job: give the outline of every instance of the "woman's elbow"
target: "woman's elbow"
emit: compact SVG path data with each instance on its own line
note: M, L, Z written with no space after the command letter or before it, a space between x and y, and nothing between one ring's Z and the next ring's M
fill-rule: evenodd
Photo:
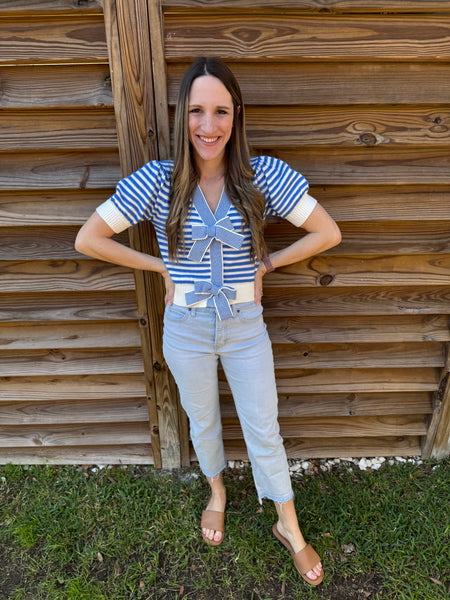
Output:
M87 242L87 237L83 228L81 228L78 233L75 239L74 246L76 251L80 253L85 255L89 255L89 246Z
M341 231L339 227L335 222L334 224L332 238L332 243L331 247L337 246L342 240L342 236Z

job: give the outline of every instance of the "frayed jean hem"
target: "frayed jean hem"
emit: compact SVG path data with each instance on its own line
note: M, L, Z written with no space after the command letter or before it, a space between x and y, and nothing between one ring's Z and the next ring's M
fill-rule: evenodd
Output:
M265 499L270 500L279 504L284 504L288 502L293 499L294 495L292 491L288 497L286 496L281 499L278 497L273 497L269 494L261 493L261 495L258 491L258 499L260 504L262 504L262 500Z
M206 474L208 473L203 472L204 476L206 477L214 480L214 478L218 476L226 467L227 466L226 464L217 471L214 474L210 475Z

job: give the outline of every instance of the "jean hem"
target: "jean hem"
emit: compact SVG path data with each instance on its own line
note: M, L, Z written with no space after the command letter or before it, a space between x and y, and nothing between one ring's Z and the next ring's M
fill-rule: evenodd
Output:
M261 495L258 491L258 495L259 503L262 504L262 500L265 499L270 500L279 504L283 504L288 502L293 499L295 493L291 492L289 496L289 497L284 496L283 499L279 499L279 497L275 497L270 495L271 494L262 493Z
M203 474L207 477L212 479L213 478L220 474L226 467L227 466L226 464L217 471L213 474L212 475L206 474L203 470Z

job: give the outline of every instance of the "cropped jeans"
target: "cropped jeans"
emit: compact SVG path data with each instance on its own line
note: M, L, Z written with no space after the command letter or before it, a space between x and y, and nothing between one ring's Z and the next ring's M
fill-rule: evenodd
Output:
M189 418L191 439L202 471L207 477L215 477L226 467L227 461L224 449L219 399L218 364L220 360L231 390L247 448L259 501L264 497L280 503L290 500L293 496L287 460L277 420L278 401L271 344L262 316L262 307L251 302L232 305L233 317L221 321L214 308L189 308L176 305L166 306L164 322L163 350L165 358L179 389L181 403Z

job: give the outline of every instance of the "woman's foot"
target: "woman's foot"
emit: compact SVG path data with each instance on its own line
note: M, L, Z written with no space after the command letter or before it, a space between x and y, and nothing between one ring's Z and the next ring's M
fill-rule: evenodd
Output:
M290 546L290 552L294 555L306 548L307 544L303 537L299 527L293 499L283 503L274 502L279 519L276 525L277 532L287 541ZM323 571L321 562L319 556L317 563L303 575L314 585L314 581L323 579ZM278 539L284 543L279 537Z
M226 502L226 489L223 483L221 473L220 476L213 478L207 478L211 488L211 494L206 508L202 515L202 538L214 545L218 545L222 542L224 534L224 514Z
M305 541L298 527L297 528L298 531L293 533L281 523L280 519L275 526L278 532L288 543L291 547L293 555L298 553L305 549L308 544ZM318 562L313 568L305 573L306 578L311 580L311 582L315 582L317 579L322 578L323 574L322 563Z

